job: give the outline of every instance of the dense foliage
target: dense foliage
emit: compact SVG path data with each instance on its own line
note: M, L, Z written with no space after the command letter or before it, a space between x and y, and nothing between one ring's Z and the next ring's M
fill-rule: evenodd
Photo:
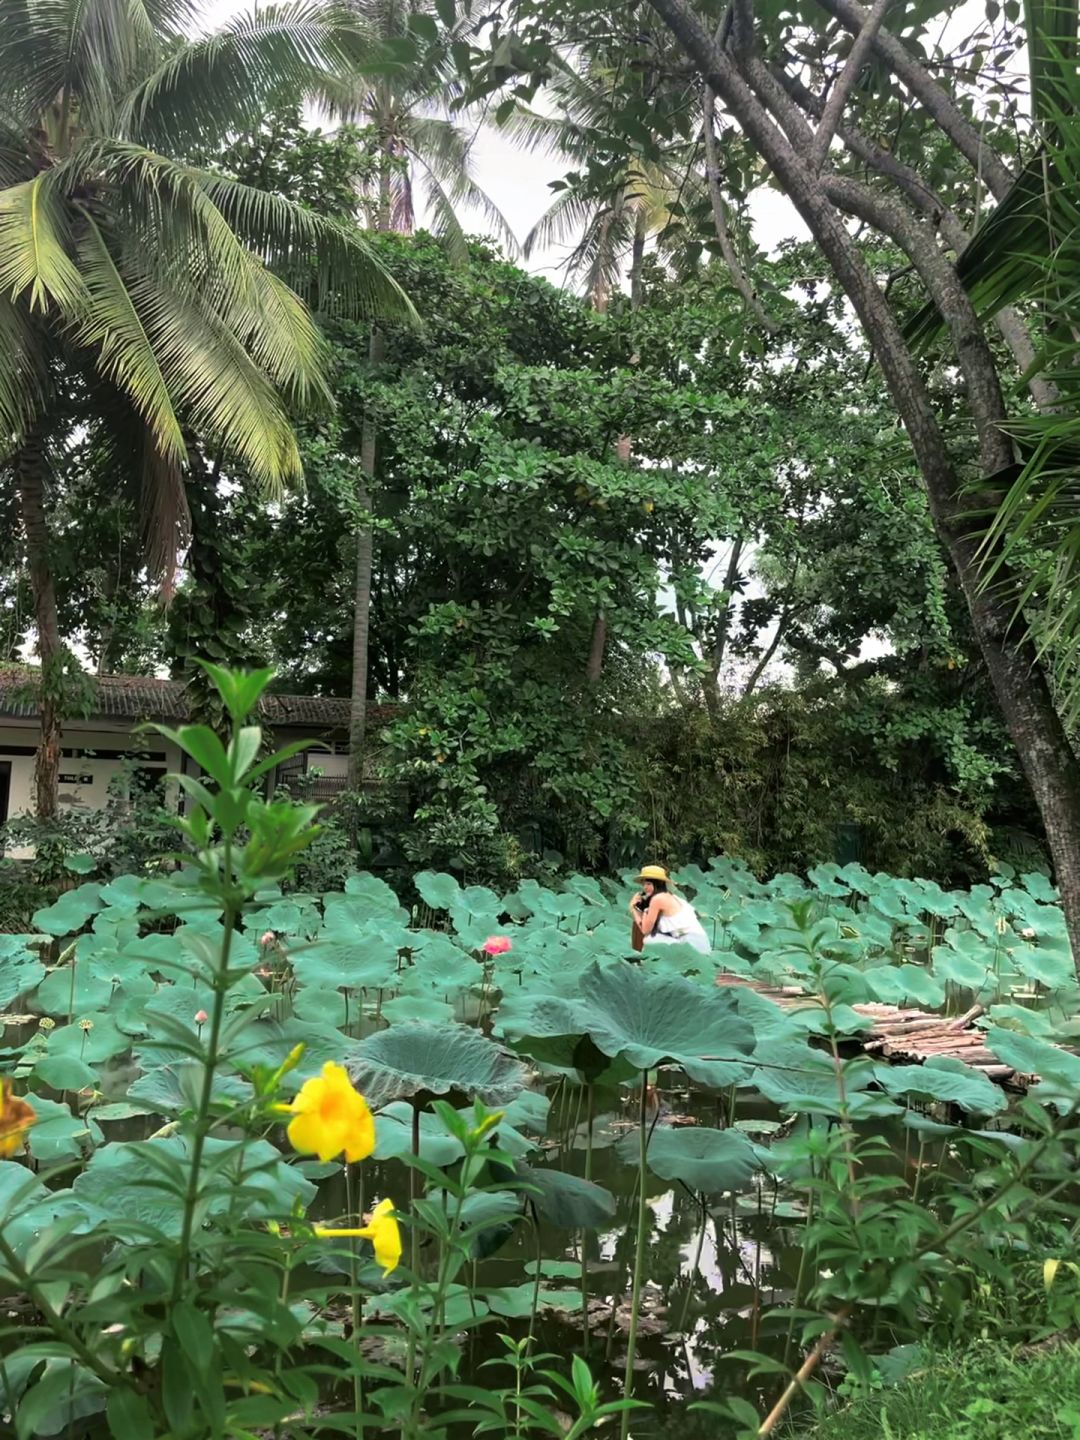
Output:
M715 945L712 955L670 944L629 963L625 890L580 874L554 889L527 880L505 895L430 870L414 875L418 903L410 911L381 879L361 871L324 895L281 890L293 863L314 842L313 808L260 794L260 730L241 722L267 677L211 673L234 728L226 747L208 727L187 726L173 736L215 788L186 776L188 860L178 871L84 880L34 916L34 934L4 936L0 1004L21 1010L2 1093L0 1279L34 1308L47 1345L5 1332L0 1389L18 1433L236 1435L280 1423L311 1437L362 1423L412 1439L461 1412L501 1433L553 1433L555 1393L569 1396L577 1435L609 1416L664 1394L634 1363L648 1335L645 1256L699 1230L696 1261L653 1300L690 1345L715 1350L698 1264L714 1216L769 1212L799 1256L792 1312L764 1305L758 1233L755 1317L741 1380L715 1373L707 1404L745 1433L756 1377L784 1371L796 1334L840 1345L853 1391L903 1363L913 1343L957 1336L975 1315L1038 1283L1049 1293L1046 1318L1027 1312L1020 1328L1029 1337L1075 1313L1075 1268L1062 1256L1076 1209L1066 1198L1078 1062L1051 1041L1072 1031L1077 985L1060 908L1044 876L998 873L993 884L959 892L834 865L764 883L725 859L682 874ZM1041 1077L1002 1127L1010 1099L988 1075L947 1057L909 1066L844 1052L869 1023L860 1003L885 1000L953 1011L981 1001L985 1042L1005 1072ZM623 1399L609 1400L586 1365L530 1353L538 1314L560 1327L625 1329ZM460 1372L463 1336L499 1327L518 1381L482 1390ZM649 1205L657 1182L689 1197L669 1232ZM619 1198L592 1174L603 1158L636 1174L635 1195ZM624 1225L612 1265L593 1267L589 1235ZM799 990L804 1003L785 1007L722 974ZM915 1167L897 1167L888 1128L918 1144ZM619 1091L636 1100L637 1124L621 1121ZM669 1100L707 1107L693 1124ZM24 1142L39 1175L14 1156Z

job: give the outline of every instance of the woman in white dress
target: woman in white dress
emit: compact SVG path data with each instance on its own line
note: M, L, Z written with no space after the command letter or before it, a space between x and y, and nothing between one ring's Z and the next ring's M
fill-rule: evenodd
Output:
M664 867L646 864L636 878L643 888L630 901L629 911L645 945L686 944L705 955L711 951L710 941L693 907L686 900L669 891L670 878Z

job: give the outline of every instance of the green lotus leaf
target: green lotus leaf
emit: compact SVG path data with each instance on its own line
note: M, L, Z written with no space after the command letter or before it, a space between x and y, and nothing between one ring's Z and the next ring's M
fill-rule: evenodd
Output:
M99 1064L123 1053L130 1048L131 1038L121 1032L109 1014L99 1012L77 1016L75 1023L58 1027L49 1034L47 1049L49 1057L64 1056L75 1056L91 1064Z
M1024 888L1034 899L1047 904L1056 904L1059 899L1058 892L1045 875L1037 872L1021 875L1020 882Z
M870 969L865 972L871 998L877 1002L898 1005L913 1004L930 1009L938 1009L944 1004L945 993L943 984L927 970L917 965L883 966Z
M163 1065L147 1071L130 1085L127 1092L129 1100L149 1108L154 1113L171 1118L185 1112L194 1112L200 1103L205 1067L193 1061L183 1061L170 1065ZM211 1097L214 1103L242 1103L250 1099L253 1093L252 1086L240 1078L219 1072L215 1074Z
M16 942L0 950L0 1009L9 1010L16 1000L36 989L46 975L45 967L36 954L25 949L25 936L3 936L0 940Z
M743 1083L750 1076L746 1060L755 1043L751 1024L739 1012L734 998L722 988L707 990L678 976L652 976L644 966L622 965L604 969L595 964L582 977L580 999L575 1007L581 1030L606 1055L623 1059L641 1071L674 1062L692 1079L703 1085L720 1086Z
M376 1144L373 1158L382 1161L413 1153L413 1106L407 1101L401 1099L379 1109L375 1117ZM419 1114L419 1153L421 1158L440 1167L449 1166L461 1158L464 1152L460 1141L449 1135L438 1116L422 1110Z
M343 1065L348 1049L357 1043L329 1023L321 1023L292 1016L282 1020L257 1017L245 1022L245 1012L238 1012L234 1019L235 1030L223 1043L225 1057L240 1070L249 1071L258 1065L274 1071L299 1043L304 1047L299 1064L283 1078L282 1087L287 1093L294 1093L306 1079L316 1075L328 1061ZM164 1056L160 1063L169 1063Z
M1020 1004L996 1004L989 1008L988 1014L990 1023L1000 1027L1039 1037L1049 1037L1054 1029L1053 1019L1044 1011L1030 1009Z
M525 1188L524 1193L541 1218L560 1228L599 1229L615 1217L616 1205L614 1196L603 1187L572 1174L541 1167L533 1167L519 1161L517 1167L518 1179Z
M395 983L398 969L397 949L371 936L362 937L353 944L321 937L296 949L289 955L298 986L320 989L386 989Z
M395 1100L426 1093L436 1095L457 1093L495 1105L507 1104L525 1087L525 1073L518 1059L473 1029L458 1025L430 1025L411 1020L372 1035L351 1048L346 1063L354 1082L375 1110Z
M150 1141L113 1143L97 1150L71 1188L77 1199L91 1204L108 1216L119 1230L125 1220L151 1226L170 1239L179 1236L183 1212L183 1181L188 1160L188 1140L179 1136ZM306 1207L316 1195L316 1187L265 1140L225 1140L210 1136L204 1143L205 1182L201 1194L201 1209L206 1218L225 1213L252 1218L287 1219L295 1201Z
M456 902L461 892L457 879L448 874L429 871L422 871L414 876L414 884L421 898L430 909L436 911L449 910Z
M431 994L403 994L386 1001L382 1007L382 1016L394 1024L407 1021L416 1021L434 1024L453 1021L454 1015L453 1006Z
M350 1008L342 990L316 987L305 987L298 990L292 1000L294 1013L299 1019L325 1022L337 1027L345 1025L350 1016ZM353 1019L358 1009L358 1004L354 1002L352 1009Z
M655 1128L648 1141L647 1163L650 1170L663 1180L680 1181L693 1190L706 1194L744 1190L762 1167L755 1148L746 1135L734 1130L722 1130L693 1126L679 1128L664 1126ZM615 1148L619 1157L628 1163L637 1164L639 1149L639 1136L629 1131Z
M921 1065L882 1065L875 1068L878 1081L890 1095L913 1095L958 1105L962 1109L988 1115L1000 1113L1008 1104L1005 1093L985 1075L960 1061L949 1057L933 1057Z
M43 1164L52 1164L60 1160L81 1157L90 1149L102 1143L103 1133L92 1118L75 1116L66 1104L28 1093L25 1098L35 1112L37 1119L27 1133L26 1145L35 1160Z
M1022 943L1011 951L1011 960L1024 975L1051 990L1061 989L1076 984L1076 973L1067 936L1063 935L1059 938L1046 938L1037 946Z
M101 909L100 886L95 883L86 883L62 894L53 904L36 912L33 917L33 925L39 930L54 936L65 936L81 930L91 916Z
M1034 1097L1044 1103L1052 1104L1061 1109L1069 1109L1080 1097L1080 1057L1039 1038L994 1026L986 1030L986 1045L1004 1063L1012 1066L1022 1074L1040 1076L1040 1083L1032 1092Z
M483 978L483 966L470 955L447 941L423 948L414 958L411 964L403 968L401 975L401 989L410 993L433 992L445 998L452 998L470 987L479 985Z
M759 1044L760 1063L754 1072L753 1083L760 1093L787 1112L802 1112L836 1117L840 1112L840 1098L838 1089L836 1066L829 1052L792 1040ZM874 1079L874 1068L870 1064L846 1067L845 1088L852 1112L873 1110L869 1096L860 1097ZM886 1111L898 1109L886 1102Z
M46 1056L37 1061L32 1072L35 1081L58 1091L76 1091L97 1085L98 1078L96 1070L75 1055Z
M76 959L74 965L70 964L53 969L44 979L38 989L37 1001L41 1009L51 1016L85 1014L107 1006L114 988L109 981L96 976L91 961Z

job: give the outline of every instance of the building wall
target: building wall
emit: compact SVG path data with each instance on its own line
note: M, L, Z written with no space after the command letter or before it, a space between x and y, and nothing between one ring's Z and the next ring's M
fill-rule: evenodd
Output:
M60 790L60 804L63 809L94 809L106 806L110 781L123 766L125 758L139 755L146 768L176 774L181 768L181 752L173 743L155 734L133 735L134 722L96 720L89 722L68 722L64 729ZM0 763L11 764L7 819L34 814L34 756L39 736L37 721L0 718ZM306 754L306 767L330 778L345 777L348 769L348 756L320 741ZM293 741L310 738L310 731L276 726L274 734L274 745L281 747ZM8 850L8 858L24 859L33 857L30 849Z
M139 755L142 765L163 775L178 770L180 757L176 746L157 735L133 735L131 725L98 720L90 722L69 722L64 729L59 795L62 810L89 810L103 808L107 804L109 783L129 758ZM10 763L8 820L34 814L34 763L39 731L35 721L0 719L0 763ZM23 859L32 858L32 850L25 848L7 851L8 858Z

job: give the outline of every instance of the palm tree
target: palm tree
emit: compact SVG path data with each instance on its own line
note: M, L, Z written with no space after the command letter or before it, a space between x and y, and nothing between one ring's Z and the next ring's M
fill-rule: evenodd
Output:
M512 253L518 246L506 219L475 181L471 169L471 135L445 113L446 101L454 91L444 49L437 47L433 53L371 80L363 76L339 82L328 94L336 109L348 119L365 123L374 132L376 148L375 176L368 210L375 230L408 235L415 229L417 189L424 200L433 231L444 239L451 253L463 264L467 257L466 237L456 211L464 204L480 210L495 227ZM368 412L362 426L357 509L361 518L356 540L349 785L355 792L362 785L366 727L373 542L371 491L376 472L378 439L376 419ZM406 37L412 17L431 17L427 0L354 0L354 10L373 42L388 47ZM369 345L369 363L373 371L384 361L386 337L373 325Z
M229 133L253 126L284 87L309 92L329 71L358 62L360 33L322 0L291 0L234 22L218 33L190 40L199 10L193 0L0 0L0 461L17 485L37 618L42 728L36 775L38 814L55 812L62 715L60 675L63 665L47 525L49 456L67 387L85 383L124 432L123 449L140 454L157 561L169 550L185 514L183 470L200 444L273 491L301 474L290 411L330 404L324 341L289 279L309 279L314 257L337 302L370 313L408 313L408 303L356 233L291 203L200 169L177 157L218 148Z
M565 266L568 275L582 282L593 307L600 313L607 309L629 255L632 302L639 302L642 264L648 237L665 233L676 223L673 208L677 202L689 203L702 190L700 178L693 172L693 149L679 142L665 148L660 159L630 158L607 173L599 185L587 177L579 183L568 183L526 237L524 250L527 257L537 248L577 237ZM559 114L546 116L521 106L505 122L510 135L525 148L556 151L572 162L586 164L610 114L616 73L593 63L583 73L565 65L551 79L547 87Z

